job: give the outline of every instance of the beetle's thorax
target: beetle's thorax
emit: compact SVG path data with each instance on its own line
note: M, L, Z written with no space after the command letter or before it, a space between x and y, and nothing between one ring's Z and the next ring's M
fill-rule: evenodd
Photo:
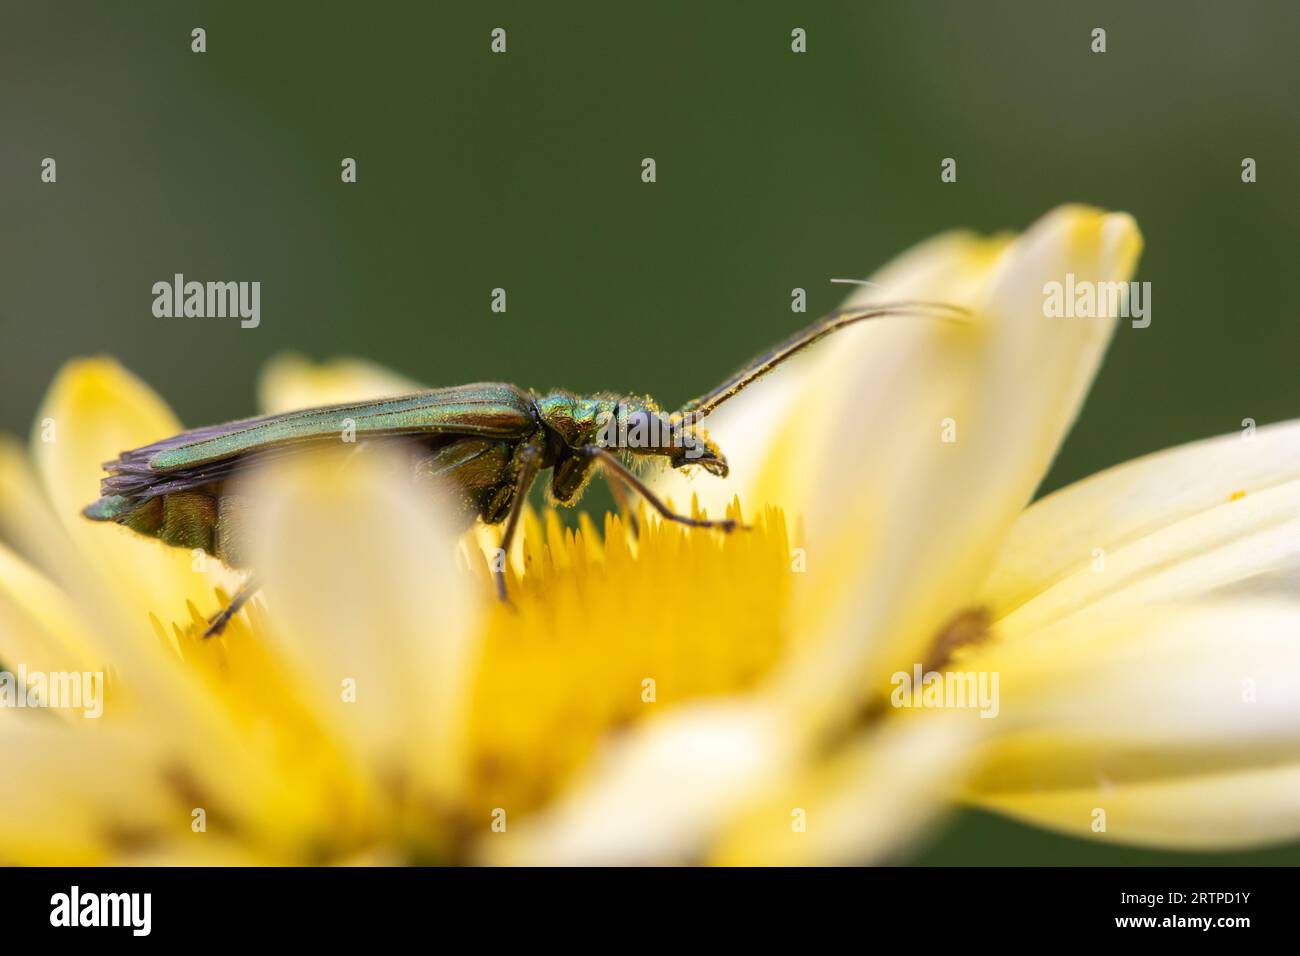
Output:
M535 397L535 405L540 422L554 440L570 449L578 449L591 444L596 444L601 425L615 415L619 399L609 395L583 396L558 391Z

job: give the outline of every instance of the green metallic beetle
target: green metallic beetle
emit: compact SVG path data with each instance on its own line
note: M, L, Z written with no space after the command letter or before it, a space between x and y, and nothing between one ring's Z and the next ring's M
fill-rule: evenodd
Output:
M622 458L658 456L675 468L697 466L724 478L729 470L723 453L697 428L697 422L762 375L826 335L860 321L883 316L914 315L949 317L964 310L937 303L911 302L844 310L827 316L750 362L714 389L667 416L649 400L606 394L579 396L563 391L539 394L502 383L482 383L441 388L402 397L308 409L196 429L128 452L106 464L100 499L83 510L86 518L112 521L177 548L200 549L234 568L247 568L239 511L246 505L228 491L230 480L256 464L301 448L330 442L351 431L359 439L399 440L414 446L416 478L436 480L458 492L465 517L495 524L506 521L500 548L508 552L528 493L541 470L551 469L550 498L561 505L575 503L599 462L620 502L625 503L620 482L643 497L664 519L695 527L733 530L734 520L703 520L675 513L632 472ZM211 620L207 635L218 634L259 587L252 574L227 607ZM499 595L505 599L504 573L494 568Z

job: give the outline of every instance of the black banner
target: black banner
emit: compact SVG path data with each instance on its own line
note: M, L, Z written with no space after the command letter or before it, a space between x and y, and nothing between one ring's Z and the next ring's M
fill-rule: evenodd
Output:
M600 927L660 935L671 925L689 926L692 939L734 940L767 931L775 921L818 933L849 929L861 941L884 939L987 945L995 936L1064 939L1129 936L1150 941L1208 937L1225 943L1261 928L1277 931L1288 924L1294 872L1288 869L949 869L705 870L318 869L314 870L36 869L0 873L0 917L10 946L37 937L77 936L81 939L225 942L276 940L330 942L407 931L437 946L430 927L487 930L494 939L515 930L541 944L559 934L586 934Z

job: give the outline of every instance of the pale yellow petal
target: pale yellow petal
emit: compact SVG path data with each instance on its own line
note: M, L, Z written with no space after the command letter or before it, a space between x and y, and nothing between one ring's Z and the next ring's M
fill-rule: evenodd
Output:
M323 363L314 363L298 355L284 354L273 359L262 371L258 389L259 404L266 413L273 414L310 407L369 400L420 391L423 386L380 366L360 359L342 358Z
M1297 838L1300 828L1300 762L1242 769L1227 773L1213 771L1181 777L1143 781L1120 787L1101 784L1074 788L972 795L971 803L1041 827L1096 840L1163 848L1206 851L1262 847Z
M887 674L923 659L945 621L971 604L1008 529L1029 500L1076 415L1114 329L1115 317L1055 319L1044 315L1044 285L1073 274L1077 281L1123 281L1132 275L1142 240L1130 216L1065 206L1043 218L1012 246L997 253L982 288L968 301L975 313L964 322L887 319L863 331L877 339L860 361L853 348L833 353L834 368L821 383L815 411L824 418L825 439L808 450L815 470L805 479L807 571L789 620L812 640L805 653L792 656L786 684L813 708L850 706L871 674ZM895 357L892 366L877 360L882 353Z
M1132 843L1194 847L1235 846L1300 836L1300 797L1295 769L1300 763L1300 602L1238 599L1204 604L1131 606L1072 616L1013 645L997 644L964 656L957 667L1000 674L1000 710L993 737L978 755L980 769L966 787L965 798L975 804L1083 836ZM1104 813L1105 831L1094 830Z
M171 625L176 622L184 632L202 631L202 616L218 608L217 586L232 591L237 578L215 562L134 534L122 527L83 519L79 510L96 497L102 464L117 454L175 433L180 427L159 398L109 358L69 362L53 382L33 435L33 455L55 514L76 546L61 553L57 572L77 610L92 625L112 677L106 699L105 720L131 719L148 728L171 766L220 807L219 819L280 852L300 847L325 818L336 824L344 810L331 792L301 787L281 774L275 736L238 719L228 700L220 699L197 671L183 665L171 645ZM162 622L160 635L150 616Z
M0 543L0 668L12 669L20 665L43 672L102 670L106 661L104 649L73 602L55 585L8 548Z
M104 739L102 726L129 737L141 766L121 760L115 773L149 775L148 786L187 793L210 815L212 840L238 838L283 861L300 859L305 847L346 846L354 838L348 782L316 728L283 719L296 688L291 675L274 671L264 655L256 672L243 660L260 649L247 643L261 638L236 625L226 639L245 642L237 647L188 635L185 666L159 632L135 636L130 626L111 619L87 623L84 604L75 602L0 546L0 669L12 673L19 689L39 676L42 682L71 681L72 694L94 693L41 711L0 707L0 719L12 732L65 725L64 734L40 744L40 766L50 765L46 783L24 770L15 777L43 790L51 808L79 807L77 820L41 815L29 816L25 833L8 841L0 835L0 859L43 841L49 844L47 862L80 862L84 851L129 855L144 847L151 852L166 833L150 830L146 844L139 837L77 849L64 832L42 835L41 826L66 824L79 841L78 828L105 825L121 816L122 789L113 780L85 779L74 755ZM226 679L204 683L195 658L215 657ZM11 804L27 793L9 796Z
M461 763L463 697L470 683L467 671L473 660L476 622L480 603L488 598L456 564L456 537L438 511L438 501L409 482L410 463L372 446L292 457L252 479L241 492L251 501L254 563L264 577L273 639L292 672L301 675L305 692L326 727L348 746L376 783L396 798L447 797L458 785Z
M38 714L26 714L0 721L0 747L11 770L0 775L0 862L13 865L98 865L113 862L120 853L190 830L192 807L185 804L183 791L160 771L166 766L146 727L112 725L107 721L90 721L76 730Z
M206 833L196 834L192 832L156 844L132 849L114 855L112 862L114 866L133 867L245 867L276 865L284 866L302 862L257 852L256 848L225 835Z
M882 725L863 731L830 756L813 753L808 765L781 777L766 793L755 794L742 811L733 815L717 845L711 850L710 861L724 865L848 865L895 860L946 810L948 794L968 764L971 744L984 729L966 713L957 719L885 720Z
M506 829L481 839L477 853L485 863L516 865L680 864L695 861L722 827L730 810L743 804L757 790L766 790L795 757L796 749L790 731L791 723L757 700L687 705L611 744L567 797L515 824L506 809Z
M837 390L830 377L847 373L851 378L872 379L897 369L902 358L893 324L904 320L886 319L846 329L792 359L733 398L706 419L705 427L727 457L732 470L726 480L688 470L657 472L650 477L656 490L686 507L693 493L711 514L722 514L735 495L753 509L773 503L800 515L817 493L809 483L816 468L818 451L845 438L819 405ZM959 230L935 237L907 251L873 275L866 291L850 296L846 306L876 301L922 300L960 305L972 305L1012 237L1004 236L984 237ZM894 411L892 401L878 407L861 409L857 421L864 427ZM806 316L792 317L791 333L810 320ZM908 319L904 324L930 325L931 319Z
M1064 616L1098 607L1154 601L1170 602L1236 593L1300 595L1300 421L1224 436L1149 455L1105 471L1063 489L1032 505L1017 521L985 588L983 603L993 608L1003 640L1032 633Z
M71 544L62 525L52 511L42 483L34 471L26 446L10 435L0 435L0 538L48 574L55 575L66 562L67 550Z
M91 522L80 511L98 498L103 463L123 452L175 434L182 429L160 397L110 358L71 361L55 377L42 407L32 439L33 456L55 514L105 587L146 633L150 611L165 621L189 621L187 601L192 601L206 613L215 611L214 587L231 587L232 578L216 561L198 559L187 550L171 548L111 523Z

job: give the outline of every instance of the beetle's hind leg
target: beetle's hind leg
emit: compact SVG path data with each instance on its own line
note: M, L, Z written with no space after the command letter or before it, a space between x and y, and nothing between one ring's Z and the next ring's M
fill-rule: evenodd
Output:
M226 607L209 619L208 626L203 635L204 638L214 637L222 633L230 621L255 594L261 588L261 582L255 572L245 580Z
M727 518L719 520L699 519L674 512L609 450L601 445L586 445L581 450L583 454L599 460L608 475L614 476L636 492L657 512L666 520L698 528L714 528L729 532L737 528L746 528L734 519Z

